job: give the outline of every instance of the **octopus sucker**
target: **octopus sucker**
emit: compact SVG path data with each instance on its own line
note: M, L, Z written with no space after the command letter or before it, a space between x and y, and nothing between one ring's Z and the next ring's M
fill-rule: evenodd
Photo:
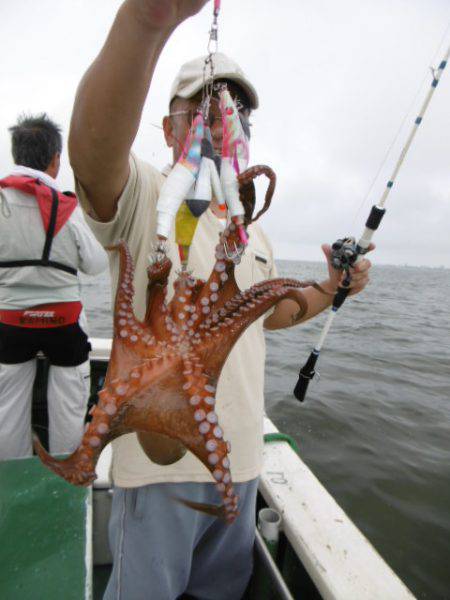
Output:
M139 320L134 313L133 262L126 243L122 241L108 250L119 253L120 266L118 284L114 306L114 322L112 350L104 387L79 446L69 457L59 460L49 455L35 437L35 449L42 461L57 474L74 485L87 485L95 479L95 467L102 449L114 439L126 433L135 432L143 450L151 460L159 464L170 464L180 459L186 451L192 452L210 473L222 503L215 505L198 504L185 499L176 499L189 507L233 522L238 514L238 498L233 488L231 449L221 425L220 406L216 408L216 390L222 369L231 350L246 328L283 298L293 298L304 312L308 307L301 289L316 283L282 278L261 282L244 291L240 291L233 273L245 248L239 228L231 222L219 237L215 252L215 262L208 280L195 279L187 270L179 272L175 281L173 298L168 302L167 287L172 265L164 247L157 247L147 270L146 312L143 320ZM241 201L246 210L245 225L251 224L254 207L254 177L264 173L270 179L263 208L257 216L266 210L270 202L275 184L275 176L268 166L258 166L247 170L239 176Z

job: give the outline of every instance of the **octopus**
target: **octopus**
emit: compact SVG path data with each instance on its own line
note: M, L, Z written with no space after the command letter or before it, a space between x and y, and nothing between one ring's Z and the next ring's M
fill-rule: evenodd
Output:
M168 280L172 265L162 246L157 247L147 270L148 280L145 318L139 321L133 310L133 262L126 243L122 241L110 249L120 253L120 272L115 300L112 350L105 383L79 446L69 457L59 460L48 454L35 437L35 449L44 464L73 485L89 485L96 477L95 466L102 449L114 439L124 434L136 432L142 447L150 459L161 464L168 464L180 458L187 449L197 457L210 472L222 502L216 505L202 505L178 498L188 506L233 522L238 514L238 497L234 490L230 468L230 444L225 438L215 406L217 385L224 364L231 350L246 329L283 298L292 298L306 311L306 301L300 289L315 283L279 278L261 282L244 291L239 290L234 273L244 249L235 224L230 223L221 235L215 248L215 263L207 281L195 278L187 269L179 272L174 284L174 293L171 301L167 300ZM257 217L268 208L275 184L275 176L268 166L255 166L239 175L240 193L246 212L246 226L255 220L252 216L255 204L253 179L264 172L270 179L264 206Z

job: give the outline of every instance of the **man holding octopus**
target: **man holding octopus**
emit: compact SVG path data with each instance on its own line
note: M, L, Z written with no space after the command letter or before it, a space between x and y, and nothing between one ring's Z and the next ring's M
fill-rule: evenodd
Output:
M328 307L341 276L329 264L330 247L324 246L330 278L320 284L330 295L308 288L304 291L308 304L307 312L299 316L299 306L292 300L281 300L271 314L253 324L236 344L224 367L217 391L217 409L232 447L231 461L240 514L233 525L194 511L173 501L173 496L184 497L200 503L215 503L217 493L209 473L191 453L184 454L176 441L154 434L148 448L152 461L144 454L134 434L122 436L113 442L113 475L115 486L110 531L114 565L105 598L174 600L184 594L200 599L237 600L242 597L251 575L255 522L255 501L262 460L264 397L263 393L265 350L263 329L277 329L290 326L313 317ZM135 311L141 319L144 314L147 258L156 242L156 206L164 175L132 154L131 150L159 56L175 28L206 5L206 0L126 0L120 8L105 44L80 83L73 114L69 144L71 161L77 181L77 191L92 230L103 245L110 245L122 238L127 241L135 264ZM170 93L169 113L163 120L164 137L176 163L202 97L204 57L183 64ZM218 237L225 225L224 215L214 200L201 217L191 246L188 267L195 277L206 278L211 269ZM276 275L271 246L258 224L249 226L249 245L235 273L241 289ZM214 60L215 79L226 83L245 120L258 105L257 91L236 63L223 54L216 54ZM210 113L210 123L215 152L221 152L222 128L218 103L212 99ZM363 259L354 270L351 294L361 291L368 282L369 260ZM169 241L168 257L173 261L172 274L181 266L178 251L173 236ZM113 255L111 266L113 282L117 282L118 260Z

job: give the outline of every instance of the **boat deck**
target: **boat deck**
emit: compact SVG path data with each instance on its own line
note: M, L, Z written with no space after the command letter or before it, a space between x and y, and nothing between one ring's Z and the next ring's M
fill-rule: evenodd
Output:
M71 486L44 467L38 457L0 462L0 546L0 596L2 600L79 600L91 598L92 566L92 488L82 488Z

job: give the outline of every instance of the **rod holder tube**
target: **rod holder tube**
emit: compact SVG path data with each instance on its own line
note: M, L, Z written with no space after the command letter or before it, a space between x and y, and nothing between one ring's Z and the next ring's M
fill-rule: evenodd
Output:
M278 544L281 525L281 515L275 510L271 508L264 508L259 511L258 516L258 528L260 531L262 536L266 543L274 544Z

